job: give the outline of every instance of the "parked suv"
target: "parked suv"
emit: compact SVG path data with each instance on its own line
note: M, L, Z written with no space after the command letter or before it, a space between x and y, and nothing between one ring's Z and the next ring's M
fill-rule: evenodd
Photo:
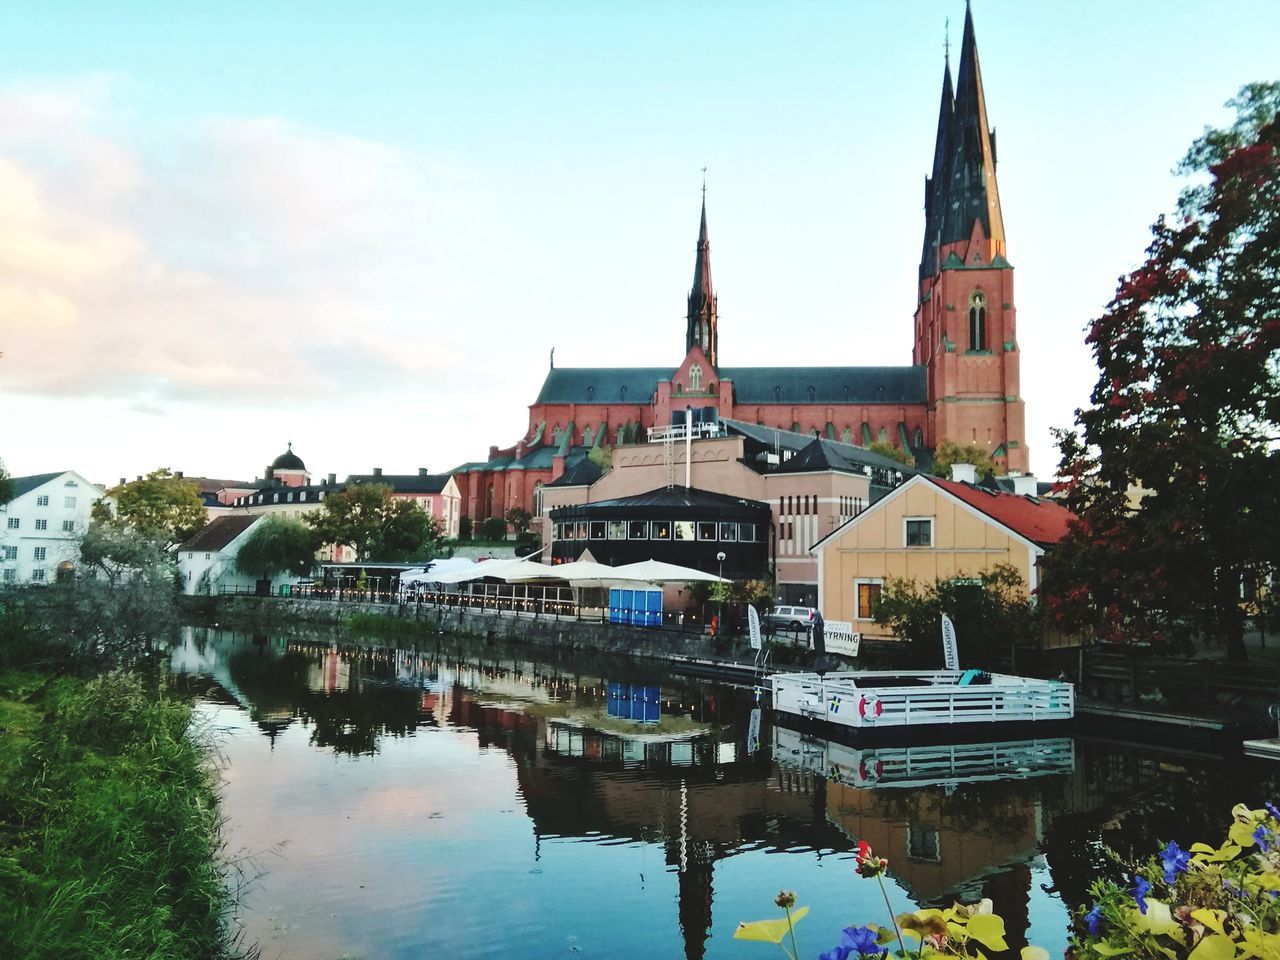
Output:
M775 629L798 631L803 630L807 631L811 629L816 615L816 608L801 606L781 605L773 608L763 618L765 626Z

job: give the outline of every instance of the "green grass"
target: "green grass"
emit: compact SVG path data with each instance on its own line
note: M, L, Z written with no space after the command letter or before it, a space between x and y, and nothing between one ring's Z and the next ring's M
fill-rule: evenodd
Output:
M439 631L431 624L379 614L354 613L348 617L345 624L349 632L353 634L390 637L422 637L435 635Z
M0 673L0 861L0 956L16 958L155 958L223 957L230 955L230 893L222 872L217 798L206 752L192 727L191 705L161 695L130 674L111 674L86 682L62 677L48 684L34 674Z

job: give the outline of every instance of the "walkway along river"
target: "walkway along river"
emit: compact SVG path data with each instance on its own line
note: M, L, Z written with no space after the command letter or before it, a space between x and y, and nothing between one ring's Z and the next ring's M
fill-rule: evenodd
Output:
M245 900L244 924L268 958L338 958L614 956L767 957L770 948L731 940L737 921L773 915L772 897L782 886L813 910L798 930L803 955L817 956L849 922L883 920L878 890L856 881L851 851L861 838L890 859L889 884L896 909L990 896L1007 922L1011 947L1034 942L1061 956L1070 916L1101 868L1094 840L1146 855L1157 840L1217 837L1232 803L1258 804L1276 795L1278 767L1255 761L1059 737L1040 742L862 753L772 727L750 692L667 675L656 664L513 648L452 639L404 649L352 645L337 633L292 634L290 639L187 627L173 653L173 667L200 695L200 709L220 732L230 851L254 857L262 874Z

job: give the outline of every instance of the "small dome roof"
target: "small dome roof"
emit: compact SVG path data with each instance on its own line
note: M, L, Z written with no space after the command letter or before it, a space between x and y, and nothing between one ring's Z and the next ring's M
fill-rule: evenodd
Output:
M291 443L289 443L287 451L276 458L271 465L273 470L291 470L306 471L305 463L295 454L292 451Z

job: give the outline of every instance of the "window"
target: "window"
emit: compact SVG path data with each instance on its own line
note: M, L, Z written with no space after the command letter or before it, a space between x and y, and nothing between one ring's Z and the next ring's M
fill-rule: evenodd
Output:
M589 535L591 540L602 540L606 539L606 523L603 521L589 521Z
M654 540L670 540L672 533L672 524L668 521L652 521L650 525L650 538Z
M287 495L287 502L294 503L294 493L290 491Z
M733 522L721 522L719 525L719 540L722 542L736 542L737 538L737 524Z
M740 523L738 526L738 540L741 542L755 542L755 524L749 523Z
M3 571L3 578L5 582L14 582L16 579L16 570L13 568L8 568Z
M47 559L47 548L42 546L33 548L33 559L36 561L43 561Z
M45 580L45 570L42 568L37 568L32 571L31 576L32 581L41 582Z
M628 539L637 540L643 540L648 538L648 521L632 521L628 523Z
M575 532L575 539L582 540L588 540L588 525L587 521L579 521L574 524Z
M19 529L20 525L20 519L15 517L9 517L7 520L7 529Z
M716 522L697 522L697 539L700 541L715 541L717 538L717 526Z
M42 495L37 497L36 505L41 507L49 505L49 495Z
M607 521L608 531L608 540L623 540L627 539L627 523L624 521Z
M909 518L904 518L904 542L907 547L929 547L933 545L932 531L933 527L933 518Z
M62 523L62 528L63 532L74 532L75 528L75 521L71 520L64 520Z
M48 529L48 519L35 519L35 529L38 531L44 531Z
M695 364L690 367L688 374L689 387L690 391L700 391L702 388L703 368L699 365Z
M879 580L855 580L856 603L857 607L856 616L857 620L869 620L874 619L876 607L880 599L883 582Z
M985 295L980 291L976 291L970 296L969 307L969 338L971 351L979 351L986 350L985 305Z
M64 498L64 507L68 509L73 509L76 507L77 499L73 496L68 496Z
M939 832L935 829L912 824L908 828L907 846L909 859L938 862L941 858L940 853Z
M674 539L682 541L693 541L695 538L695 524L690 521L676 521L673 526Z
M3 559L8 560L16 560L18 555L18 550L17 546L3 546Z

